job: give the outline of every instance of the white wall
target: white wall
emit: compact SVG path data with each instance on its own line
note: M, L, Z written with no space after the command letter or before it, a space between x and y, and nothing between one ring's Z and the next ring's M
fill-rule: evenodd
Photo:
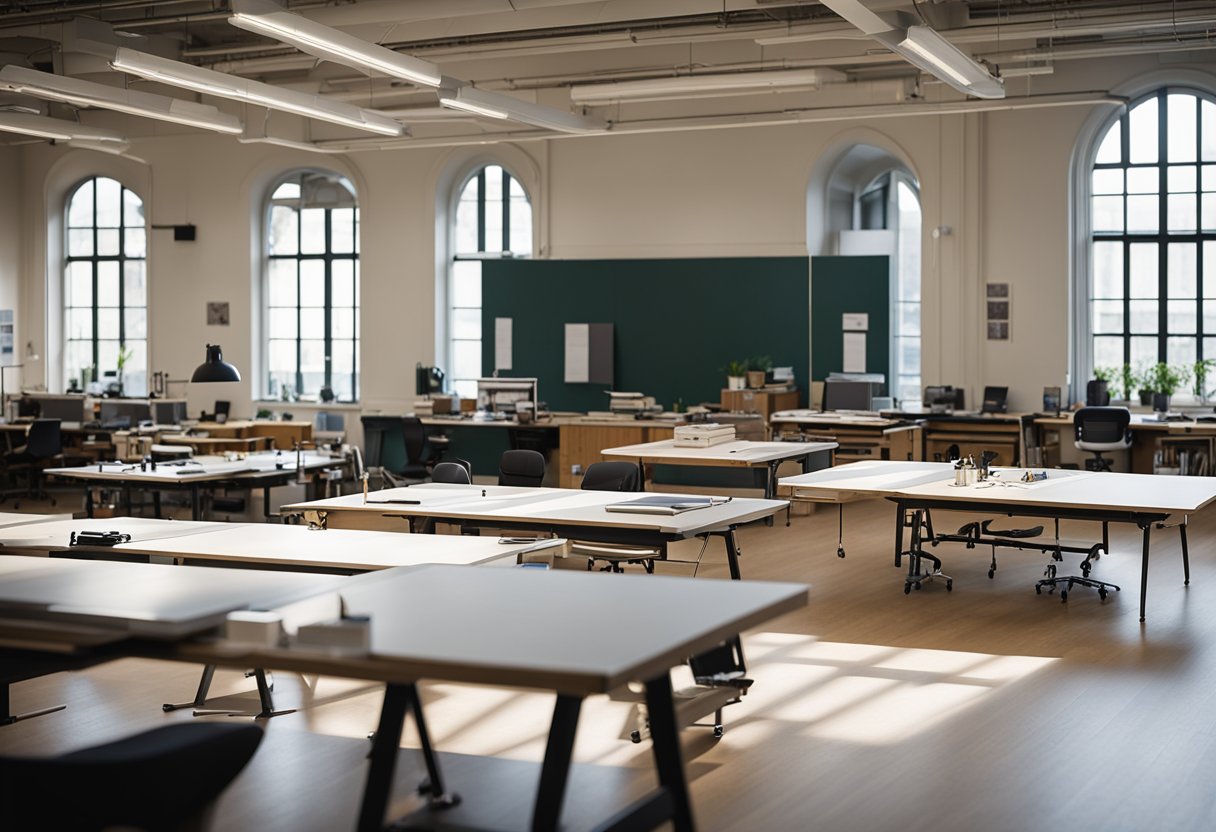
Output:
M131 151L149 164L41 145L0 152L0 219L13 213L14 156L20 164L22 301L21 324L38 345L46 365L55 340L44 324L43 277L54 261L58 228L48 236L39 218L60 215L63 191L88 172L120 175L143 196L156 224L196 223L198 242L174 243L170 230L151 233L151 368L181 379L201 360L206 341L223 343L226 357L243 369L253 367L256 314L251 276L259 252L261 204L271 178L296 166L329 167L352 178L362 207L362 342L363 404L371 409L404 410L413 397L413 366L435 357L436 224L456 169L501 151L528 184L537 205L537 251L556 258L806 255L808 228L823 227L824 218L808 215L808 187L825 163L860 141L880 147L905 162L920 182L923 214L923 382L965 384L973 400L985 383L1010 385L1011 409L1034 409L1045 385L1062 385L1067 368L1070 166L1077 137L1095 105L1030 110L637 135L613 135L529 143L506 149L416 149L331 156L237 143L232 138L208 135L159 135L137 140ZM983 318L983 283L990 280L1013 284L1012 340L987 342ZM0 293L11 291L13 222L0 222ZM1123 61L1094 69L1094 88L1106 88L1145 69ZM226 329L205 325L205 301L229 300L233 321ZM237 413L252 413L253 373L239 394L225 389ZM221 395L197 388L190 391L192 413ZM762 320L724 323L762 328ZM932 230L943 225L951 230L935 239ZM52 293L60 277L52 270Z

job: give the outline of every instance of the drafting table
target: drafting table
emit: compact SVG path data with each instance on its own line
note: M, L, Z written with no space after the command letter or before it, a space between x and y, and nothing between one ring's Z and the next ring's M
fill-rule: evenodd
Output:
M355 528L372 526L381 517L398 517L412 522L423 517L467 526L550 532L556 536L584 541L658 548L665 555L667 545L673 541L712 534L723 537L732 578L741 578L735 529L740 525L768 517L787 507L786 501L743 498L733 498L727 502L674 515L610 512L604 506L632 499L629 493L547 488L442 484L430 483L372 492L365 503L362 493L282 506L281 511L301 514L311 522L334 527Z
M684 447L675 445L674 440L668 439L605 449L600 452L604 457L637 461L645 479L646 465L660 464L690 466L764 469L766 473L764 499L775 499L777 469L782 462L791 461L800 462L805 473L832 465L832 453L837 446L837 442L766 442L737 440L706 447Z
M855 464L779 480L792 498L811 498L841 503L867 497L884 497L897 504L896 563L903 551L903 532L908 511L947 510L992 514L1098 521L1103 524L1103 549L1109 551L1105 527L1112 522L1131 523L1142 531L1142 553L1139 619L1144 622L1151 532L1154 523L1160 528L1171 515L1181 515L1180 528L1185 582L1189 583L1189 557L1186 534L1186 516L1216 500L1216 478L1165 476L1051 469L1047 481L1024 483L1015 481L954 487L953 466L949 463L874 462ZM913 528L912 552L924 542L935 542L931 529L925 539Z
M297 481L308 474L342 465L344 461L326 454L307 452L301 455L301 463L297 471L297 454L292 452L269 452L249 455L241 459L232 461L210 458L158 463L155 468L136 463L105 462L77 467L48 469L45 473L59 478L84 482L86 494L86 513L92 518L94 509L91 485L105 485L122 489L127 495L131 489L152 490L156 515L160 517L160 494L162 490L186 490L190 491L193 521L202 519L201 490L227 485L235 487L263 489L265 510L269 512L271 488Z
M922 428L919 423L872 414L827 412L800 409L775 412L768 420L774 437L798 437L815 441L835 441L840 444L834 455L836 463L866 459L918 460L923 456Z
M0 528L11 526L48 521L52 520L67 519L71 517L71 513L51 514L36 514L16 512L0 512Z
M757 582L698 581L650 576L599 576L570 572L496 569L472 570L446 566L404 567L348 578L101 562L0 557L0 646L53 651L93 649L106 658L130 655L241 667L269 667L386 682L387 689L371 754L357 829L383 829L406 710L415 718L428 775L427 804L414 819L459 823L458 799L445 782L427 730L416 681L423 679L553 690L557 698L532 819L533 830L558 829L582 699L638 680L645 684L659 788L613 817L617 828L650 828L670 819L677 831L695 828L676 726L670 671L687 656L715 648L744 631L806 604L806 585ZM308 623L306 609L327 610L338 597L349 614L369 616L370 650L346 651L300 646L259 647L204 638L229 610L287 606L297 623ZM131 587L106 609L96 608L97 589ZM467 787L465 805L475 805L478 795Z

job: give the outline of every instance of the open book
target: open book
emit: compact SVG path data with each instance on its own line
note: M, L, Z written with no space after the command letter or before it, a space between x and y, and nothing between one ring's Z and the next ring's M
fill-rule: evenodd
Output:
M653 495L623 502L606 505L605 509L612 512L641 513L673 515L692 510L704 508L729 502L731 498L694 495Z

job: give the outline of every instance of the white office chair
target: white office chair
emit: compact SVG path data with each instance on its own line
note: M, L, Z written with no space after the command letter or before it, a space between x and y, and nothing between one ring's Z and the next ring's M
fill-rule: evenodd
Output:
M1075 448L1090 452L1094 457L1086 461L1086 470L1101 471L1111 471L1111 461L1103 456L1104 452L1128 449L1132 443L1132 437L1130 429L1130 412L1126 407L1083 407L1074 414Z

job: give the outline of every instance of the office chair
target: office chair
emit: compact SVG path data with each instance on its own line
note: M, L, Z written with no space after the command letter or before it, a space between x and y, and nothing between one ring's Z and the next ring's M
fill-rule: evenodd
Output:
M454 461L438 462L433 469L431 475L432 481L436 483L459 484L471 484L471 476L468 468L460 462Z
M537 487L542 485L545 474L545 458L539 451L518 449L505 451L502 455L500 462L498 485L512 486Z
M619 573L623 572L622 565L627 564L641 565L647 573L654 573L654 559L664 556L660 548L631 546L571 541L571 554L587 557L587 570L591 572L599 561L607 564L601 570ZM637 464L623 461L603 461L590 464L587 468L580 488L590 491L635 492L641 490L641 474Z
M1111 471L1111 461L1102 455L1105 451L1124 450L1130 447L1133 438L1130 429L1130 411L1125 407L1101 407L1095 406L1082 408L1074 414L1075 447L1081 450L1090 452L1094 457L1086 461L1086 469L1093 471Z
M424 481L428 475L423 456L426 444L425 429L416 417L362 415L361 420L364 432L365 460L368 470L377 472L385 485L392 487Z
M223 401L217 400L215 403L215 421L218 423L225 423L228 419L230 413L231 405L231 401Z
M0 503L10 496L25 495L32 499L49 499L53 506L56 502L41 486L41 471L63 456L63 444L60 419L37 419L31 425L26 437L26 443L5 456L6 471L11 475L15 473L25 473L27 477L27 489L15 490L0 495ZM14 508L19 508L19 501L14 501Z
M203 829L214 801L250 760L262 739L262 728L252 725L181 723L159 727L124 739L52 757L0 756L0 829L93 830L116 827L150 830Z

